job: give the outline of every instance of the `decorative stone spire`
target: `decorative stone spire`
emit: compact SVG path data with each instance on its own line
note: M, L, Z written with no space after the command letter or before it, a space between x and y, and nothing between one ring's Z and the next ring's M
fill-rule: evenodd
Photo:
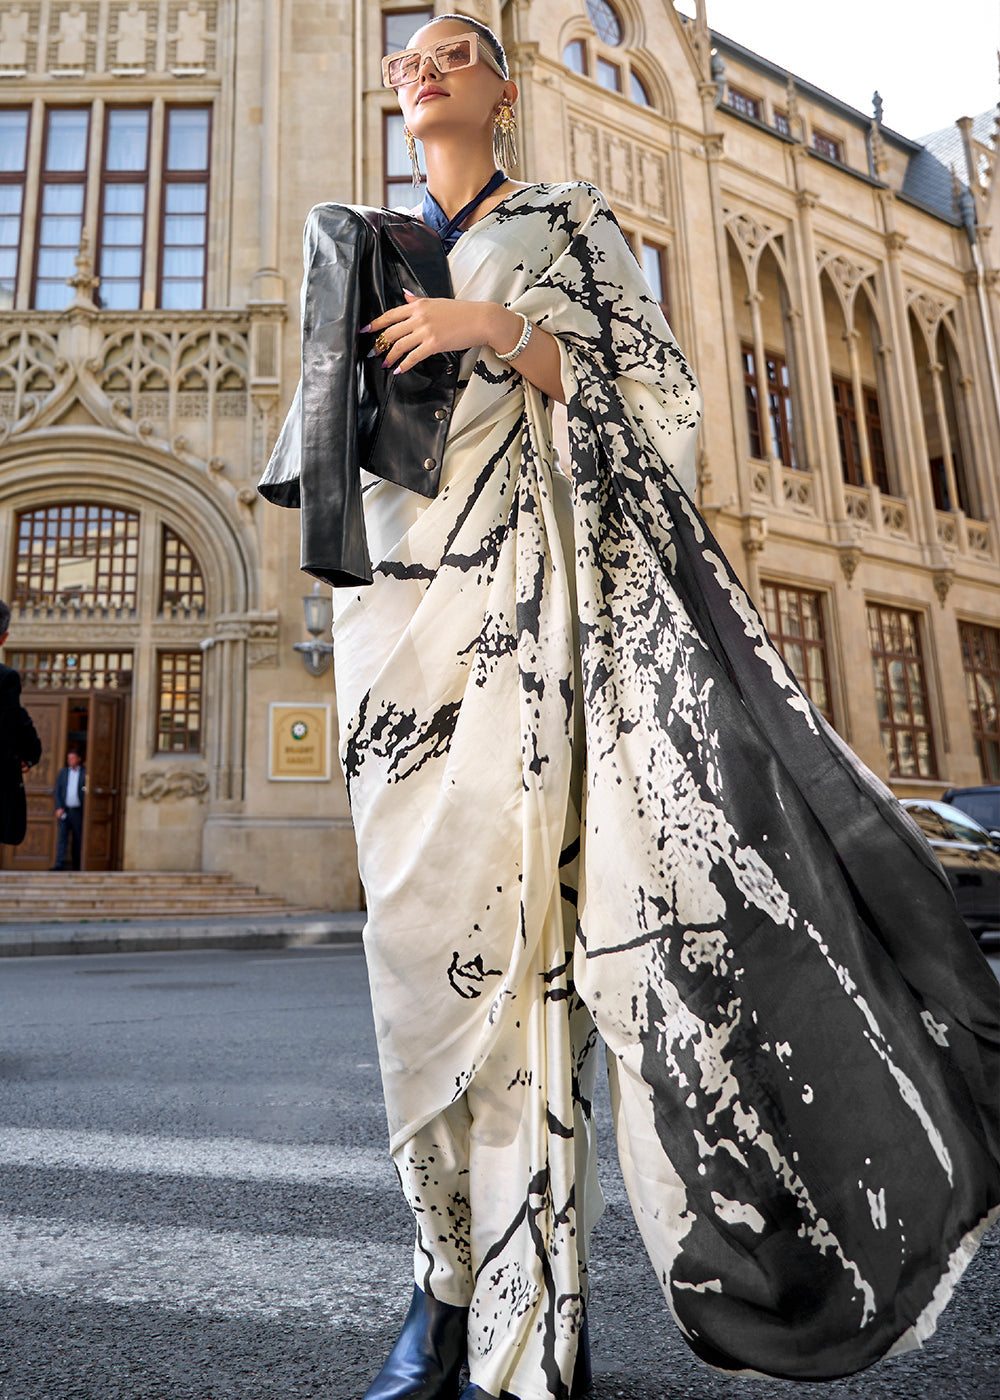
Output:
M804 142L805 136L804 125L799 105L798 96L792 76L788 75L786 90L786 105L789 133L794 140L800 143Z
M873 94L872 102L873 104L873 114L874 122L881 126L883 119L883 100L877 89Z
M94 275L94 267L89 248L89 236L85 228L81 234L80 249L74 260L77 271L73 276L67 279L67 285L75 289L75 296L68 309L98 310L93 295L101 280Z

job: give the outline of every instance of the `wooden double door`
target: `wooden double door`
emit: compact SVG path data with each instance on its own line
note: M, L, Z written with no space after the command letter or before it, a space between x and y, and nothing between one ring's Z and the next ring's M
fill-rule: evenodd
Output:
M80 691L24 688L21 701L31 716L44 748L40 762L25 774L28 815L26 838L19 847L0 846L0 868L16 870L47 870L54 866L58 833L54 802L56 780L70 747L74 747L85 757L86 777L81 868L97 872L120 868L123 829L128 695L107 690Z

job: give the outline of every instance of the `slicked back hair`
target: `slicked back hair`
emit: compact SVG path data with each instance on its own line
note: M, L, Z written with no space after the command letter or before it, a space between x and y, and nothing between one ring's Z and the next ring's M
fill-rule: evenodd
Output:
M486 24L465 15L449 13L435 16L422 27L427 27L431 24L444 20L452 20L461 22L476 31L484 40L501 69L505 78L509 78L509 71L505 52L502 44L494 32Z

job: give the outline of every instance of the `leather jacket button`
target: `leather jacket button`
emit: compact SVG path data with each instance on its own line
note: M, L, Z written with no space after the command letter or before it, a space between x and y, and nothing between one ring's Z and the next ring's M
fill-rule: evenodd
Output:
M434 412L434 416L436 420L441 421L448 417L446 409L440 408Z
M423 466L428 471L433 471L436 467L436 462L432 457L424 460Z

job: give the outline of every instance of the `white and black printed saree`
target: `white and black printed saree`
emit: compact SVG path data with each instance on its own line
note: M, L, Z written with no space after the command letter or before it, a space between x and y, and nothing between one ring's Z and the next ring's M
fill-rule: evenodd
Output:
M998 984L959 919L945 880L919 832L805 700L690 500L700 393L608 207L590 185L522 188L473 226L449 256L455 297L506 303L558 338L567 393L573 488L554 467L550 415L542 396L488 352L467 352L437 499L427 501L384 481L367 482L366 517L375 584L338 594L335 639L341 745L369 905L366 941L391 1136L397 1163L493 1068L485 1109L518 1129L526 1175L494 1193L493 1246L473 1241L470 1340L478 1385L524 1396L563 1393L572 1365L595 1197L586 1158L583 1061L593 1037L559 1028L588 1011L609 1047L620 1157L635 1216L677 1322L695 1352L713 1365L808 1380L848 1373L928 1335L1000 1197L998 1158Z

